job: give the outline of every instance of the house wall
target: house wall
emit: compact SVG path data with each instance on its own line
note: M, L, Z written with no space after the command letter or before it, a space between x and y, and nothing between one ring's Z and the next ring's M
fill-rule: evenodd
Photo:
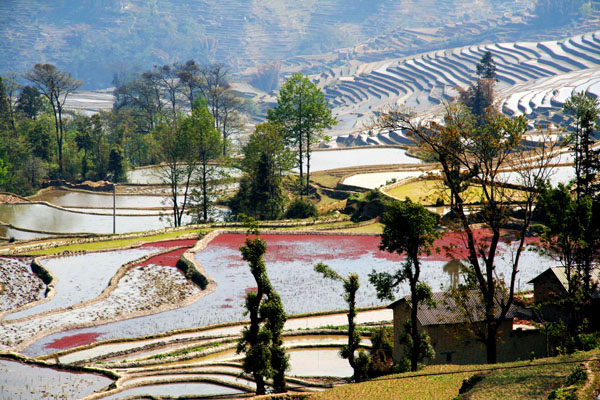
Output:
M552 301L555 301L564 296L566 292L563 286L553 273L545 273L536 279L534 283L534 301L537 303Z
M425 330L428 334L436 354L434 359L425 360L425 364L479 364L486 363L486 350L484 345L480 342L461 324L451 324L429 325L424 327L419 324L419 328ZM508 319L501 322L497 353L498 362L502 362L529 359L532 350L536 357L542 357L546 355L546 344L545 337L536 330L512 330L512 319ZM399 344L399 339L402 334L402 325L410 316L408 304L404 303L394 307L394 361L398 362L404 355L404 348Z

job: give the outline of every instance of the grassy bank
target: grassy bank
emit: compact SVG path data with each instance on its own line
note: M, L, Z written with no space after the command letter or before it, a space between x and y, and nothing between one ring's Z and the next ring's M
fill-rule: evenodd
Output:
M576 366L583 361L600 357L600 350L588 351L571 355L527 361L522 361L493 365L449 365L429 366L418 372L390 375L366 382L341 386L311 396L310 400L356 399L391 400L460 399L480 399L484 400L505 399L547 399L550 391L566 386L567 378ZM459 390L463 384L463 380L470 378L476 374L483 378L467 392L459 397Z

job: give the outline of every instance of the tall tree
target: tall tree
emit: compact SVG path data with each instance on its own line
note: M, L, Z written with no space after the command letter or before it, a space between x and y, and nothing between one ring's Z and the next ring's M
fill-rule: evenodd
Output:
M282 184L283 173L292 167L292 158L286 146L285 141L278 124L267 122L256 126L255 130L243 150L244 156L242 167L244 173L240 182L240 189L230 204L234 214L246 214L259 219L279 219L284 211L285 199Z
M326 278L342 282L345 291L344 298L349 307L347 316L348 320L348 344L342 347L340 354L343 358L348 360L350 365L354 369L354 374L353 378L355 382L360 382L366 378L367 370L367 365L363 362L364 356L360 356L357 361L355 353L359 349L361 338L359 333L356 329L356 294L360 286L359 278L356 273L352 273L344 278L325 264L319 263L314 266L314 270L322 275Z
M76 116L75 122L76 132L75 136L75 140L78 150L83 151L81 170L82 180L86 180L89 164L88 155L93 149L92 128L91 119L85 116Z
M411 315L410 321L411 355L410 353L411 370L416 371L423 355L432 356L432 351L428 341L423 339L423 333L419 332L417 315L419 306L431 300L431 290L427 283L420 280L421 274L421 267L420 256L432 254L434 241L439 235L436 229L437 219L421 205L407 199L406 201L393 203L389 211L385 213L382 220L384 227L381 239L380 250L407 256L401 268L395 274L372 272L369 276L371 283L376 287L378 299L394 300L394 291L401 283L408 281L410 289Z
M324 129L329 128L337 123L321 90L306 77L299 73L295 73L286 81L280 90L277 100L277 106L267 111L267 120L280 124L284 132L287 141L298 149L297 157L300 174L300 183L303 187L302 192L308 195L310 186L310 157L313 145L320 139ZM303 176L305 158L306 160L306 182Z
M38 90L32 86L25 86L21 91L16 103L16 111L27 118L36 119L37 117L43 109L44 105Z
M181 226L188 202L197 156L194 137L191 124L184 125L184 118L178 115L171 119L168 118L159 124L154 132L154 136L158 147L162 163L161 167L158 172L158 176L163 182L169 186L170 192L170 198L173 214L174 227Z
M68 96L74 91L81 86L82 82L78 80L73 79L70 73L57 69L53 64L35 64L32 70L24 75L24 78L30 81L49 102L53 111L55 122L55 136L57 145L59 169L60 173L63 174L63 148L65 136L63 121L64 104Z
M250 325L244 328L237 347L237 353L245 353L242 365L245 372L252 374L255 382L257 395L266 394L265 378L273 378L273 384L275 391L280 393L286 391L285 373L290 363L282 345L281 333L287 318L284 311L280 298L270 283L263 258L267 248L265 240L260 239L258 225L251 219L248 223L249 227L244 246L240 247L243 259L248 262L251 273L255 280L257 287L256 292L249 292L246 296L246 308L250 321Z
M552 188L548 185L542 186L540 199L538 206L545 228L541 234L542 244L545 251L556 260L563 267L567 281L567 298L556 300L564 305L570 316L568 323L570 335L575 341L579 341L578 333L586 327L585 319L589 314L592 298L598 286L598 271L593 268L600 257L597 250L600 246L600 227L597 222L598 218L598 206L594 207L590 196L574 197L566 187L561 184L556 188Z
M3 82L6 96L8 101L10 124L11 129L15 132L15 106L17 94L21 86L17 81L17 74L13 72L9 72L6 76L3 77Z
M203 85L203 77L200 66L193 60L189 60L181 64L175 64L176 73L181 85L183 92L189 103L190 110L194 108L195 103L198 93Z
M441 171L454 199L452 210L467 244L469 266L472 271L474 289L478 290L485 308L485 331L480 339L486 346L488 363L495 363L499 321L505 317L512 305L518 268L534 207L539 193L535 186L549 177L555 164L556 144L550 138L550 132L540 132L544 144L527 152L523 152L523 136L527 129L527 122L524 117L509 118L488 109L482 120L476 120L466 107L459 104L451 104L446 106L443 122L416 120L413 115L400 109L393 109L381 114L378 120L378 126L387 129L404 129L412 135L423 150L431 154L440 164ZM502 228L508 220L511 209L517 209L522 218L516 231L517 245L512 258L511 272L505 285L496 278L496 258L502 237ZM474 220L485 224L491 235L484 240L478 238L470 224L474 216L469 217L469 211L466 205L468 192L464 190L464 184L477 187L481 192L481 211ZM512 178L512 183L521 186L517 203L514 190L509 188L506 175L502 174L502 169L509 166L515 169L516 178ZM456 180L454 175L455 165L460 165L460 173L465 179Z
M214 193L213 186L213 182L217 177L218 166L214 164L221 154L221 138L220 134L214 127L213 119L204 101L197 101L196 106L193 110L191 115L185 118L183 124L182 129L188 131L191 137L196 154L196 165L200 191L193 196L197 203L198 207L198 220L207 221L211 204L210 198Z
M497 79L496 66L491 51L486 51L479 62L476 67L476 72L479 77L476 82L466 89L459 88L459 101L470 109L472 114L478 117L478 121L481 122L486 113L486 110L492 106L494 99L494 85Z
M492 53L490 51L486 51L483 55L480 61L476 67L476 72L479 77L483 79L491 79L496 80L497 76L496 71L496 65L493 59Z
M11 116L10 111L9 100L6 94L6 89L2 77L0 77L0 130L4 131L8 130L11 126Z
M596 177L600 171L600 150L591 148L594 141L594 134L597 128L597 122L600 116L600 104L597 99L583 92L579 92L574 94L566 100L563 106L564 112L573 117L573 121L571 125L572 131L570 135L571 147L574 153L574 161L576 178L575 183L575 189L578 198L588 195L588 196L597 197L600 187L596 182Z

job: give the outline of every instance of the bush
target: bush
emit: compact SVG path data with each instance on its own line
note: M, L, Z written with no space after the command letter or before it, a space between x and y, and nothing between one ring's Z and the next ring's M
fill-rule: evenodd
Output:
M288 208L286 212L285 217L289 219L296 219L313 218L318 216L317 208L313 203L308 200L304 199L295 199Z

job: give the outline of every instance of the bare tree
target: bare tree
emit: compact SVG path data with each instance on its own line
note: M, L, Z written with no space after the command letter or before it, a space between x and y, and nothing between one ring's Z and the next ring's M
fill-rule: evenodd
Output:
M200 66L193 60L189 60L183 64L175 64L176 73L180 81L183 92L185 96L188 100L190 109L193 109L195 104L195 99L203 86L204 78L201 72Z
M15 130L15 109L17 93L21 86L17 81L17 74L11 71L6 74L2 79L4 84L6 95L8 102L10 124L12 129Z
M531 222L532 213L538 194L535 186L549 177L556 162L554 142L549 138L548 132L540 132L545 141L528 152L522 142L527 129L527 123L525 117L508 118L488 108L482 123L474 118L465 106L458 104L446 105L443 123L417 120L411 113L395 108L382 113L378 119L377 125L382 128L395 130L403 129L412 135L417 143L440 163L442 173L453 197L452 210L456 217L457 225L463 233L468 251L469 270L468 289L477 289L484 307L484 330L474 333L486 346L488 363L495 363L497 359L496 350L499 323L507 314L512 305L520 257L525 248L525 237ZM520 224L515 233L517 246L512 255L510 275L506 284L497 278L496 265L498 250L503 238L502 228L506 226L512 211L519 208ZM464 183L477 187L481 192L481 211L476 215L471 215L466 203ZM483 241L477 237L471 226L474 221L482 223L490 230L491 236ZM457 164L460 172L460 180L455 173ZM518 187L507 184L511 179ZM509 168L517 178L508 172Z
M40 92L44 96L49 100L53 111L55 123L55 134L58 152L59 169L62 174L63 171L63 151L64 137L63 116L64 104L69 94L74 91L82 85L82 81L73 79L70 73L57 69L53 64L35 64L32 70L24 75L24 78L30 81Z

